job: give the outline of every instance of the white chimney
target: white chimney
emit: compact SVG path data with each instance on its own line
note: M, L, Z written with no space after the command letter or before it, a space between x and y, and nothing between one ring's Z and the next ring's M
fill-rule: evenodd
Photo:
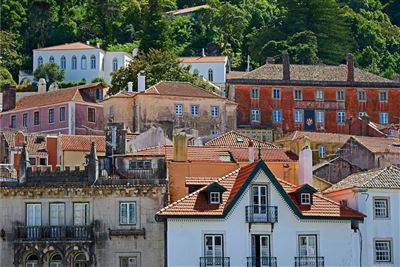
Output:
M146 86L145 82L146 78L145 73L144 71L140 71L137 75L138 85L138 92L140 92L144 91Z
M39 94L46 93L47 89L46 88L46 80L44 78L40 78L38 82L38 92Z
M100 43L96 43L96 47L99 48L100 48Z
M133 82L129 81L131 82L128 82L128 92L133 92Z
M313 181L312 160L312 150L307 146L300 151L299 156L299 184L308 184L312 186L313 186Z
M205 51L204 47L203 49L202 47L202 57L205 57L206 56Z
M90 45L90 41L86 41L86 44L89 45Z
M252 140L249 140L248 149L248 159L250 163L253 163L254 161L254 144Z

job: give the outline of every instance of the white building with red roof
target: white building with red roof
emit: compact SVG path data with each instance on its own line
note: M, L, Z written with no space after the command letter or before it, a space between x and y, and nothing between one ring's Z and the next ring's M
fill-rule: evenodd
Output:
M160 220L166 220L166 244L167 266L230 266L234 267L253 266L261 267L272 266L356 266L359 255L353 245L359 242L359 236L354 231L364 219L365 215L352 209L342 206L337 202L327 198L308 184L296 186L275 177L264 162L261 160L229 173L213 181L197 178L196 185L203 182L202 187L181 199L160 210L155 217Z

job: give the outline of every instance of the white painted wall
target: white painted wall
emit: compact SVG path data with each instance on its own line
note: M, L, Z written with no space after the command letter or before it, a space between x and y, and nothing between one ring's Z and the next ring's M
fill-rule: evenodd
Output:
M224 234L224 257L230 257L231 267L241 267L246 266L247 257L251 257L251 234L270 234L272 256L277 258L277 266L294 266L294 259L298 254L298 234L317 234L319 255L325 257L325 266L354 266L352 257L357 257L357 252L353 250L353 243L357 243L357 236L351 229L350 221L301 221L295 216L277 190L271 184L266 175L262 173L255 178L255 183L269 183L270 205L278 207L278 221L271 232L270 224L252 224L251 231L245 220L245 207L250 204L250 189L246 190L241 199L231 211L227 218L219 220L203 219L168 219L167 245L168 251L168 266L172 267L185 266L198 266L200 257L204 256L204 234Z
M113 60L117 58L118 66L118 70L122 67L126 67L132 59L132 56L124 52L106 52L104 70L104 74L105 80L107 84L111 84L111 78L113 70Z
M226 74L227 62L218 62L216 63L181 63L181 65L186 66L190 65L191 67L190 72L193 72L192 73L196 70L198 71L199 75L203 76L204 78L208 80L208 70L211 69L213 70L213 81L210 81L217 85L224 85L226 81Z

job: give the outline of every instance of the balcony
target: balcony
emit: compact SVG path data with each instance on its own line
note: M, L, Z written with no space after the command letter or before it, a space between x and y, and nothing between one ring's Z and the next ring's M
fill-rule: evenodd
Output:
M276 223L278 220L278 210L277 206L255 205L251 205L253 206L246 206L246 222L251 223Z
M16 240L21 242L28 241L32 242L33 241L39 242L42 241L66 241L83 242L92 241L94 236L93 231L93 227L90 225L86 225L82 226L16 226L15 230L16 232Z
M277 258L275 257L248 257L247 260L247 267L277 267Z
M295 257L295 267L308 266L324 267L324 257Z
M228 257L200 257L200 267L213 266L230 267L230 258Z

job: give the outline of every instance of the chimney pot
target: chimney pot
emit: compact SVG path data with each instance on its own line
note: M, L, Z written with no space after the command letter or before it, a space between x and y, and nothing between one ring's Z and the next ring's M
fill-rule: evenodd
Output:
M100 43L96 43L96 47L99 48L100 48Z
M289 55L287 51L284 51L282 56L283 72L283 80L288 81L290 80L290 64Z
M86 41L86 44L89 45L90 45L90 41Z
M41 94L46 93L47 89L46 88L46 80L44 78L40 78L38 82L38 93Z
M131 82L128 82L128 92L133 92L133 82L129 81Z
M354 82L354 61L353 56L350 52L347 56L347 81L350 82Z
M205 51L204 47L203 49L202 47L202 57L205 57L206 56Z
M145 91L146 83L146 78L145 73L144 71L140 71L137 75L138 85L138 92L140 92Z

